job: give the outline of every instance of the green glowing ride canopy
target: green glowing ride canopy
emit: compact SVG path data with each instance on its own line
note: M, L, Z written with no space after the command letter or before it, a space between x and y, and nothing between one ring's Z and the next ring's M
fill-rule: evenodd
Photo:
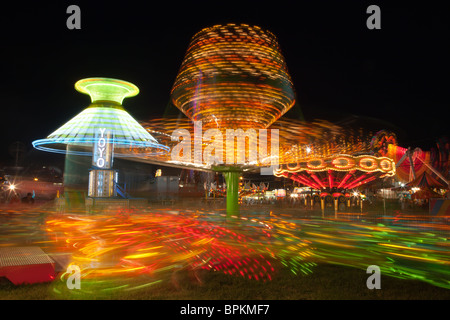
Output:
M153 137L132 117L125 111L121 104L124 98L137 95L140 91L135 85L121 80L106 78L89 78L78 81L74 87L80 92L90 95L92 100L92 104L68 122L44 139L34 141L33 145L36 149L59 153L68 153L82 155L91 155L97 132L101 129L111 133L115 156L131 156L135 154L154 154L169 151L168 147L162 145ZM67 148L68 144L72 148Z

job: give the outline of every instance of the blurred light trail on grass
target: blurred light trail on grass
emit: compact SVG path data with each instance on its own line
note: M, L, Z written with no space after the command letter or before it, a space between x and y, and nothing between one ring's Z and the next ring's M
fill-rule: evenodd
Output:
M271 281L277 273L276 265L281 265L289 269L293 274L313 276L314 267L321 262L353 267L365 270L370 265L379 265L382 274L403 279L417 279L450 290L450 227L445 217L408 216L400 214L394 217L339 214L335 217L305 217L283 213L260 214L247 212L239 217L227 217L225 213L199 210L173 210L169 213L164 209L139 209L126 212L112 212L92 215L78 214L58 214L50 211L0 214L0 246L36 245L51 253L71 253L71 263L81 267L82 293L97 295L123 290L137 290L173 280L178 271L187 270L201 282L200 270L212 271L259 281ZM66 282L68 275L62 274L61 280ZM72 289L72 294L82 294ZM54 292L62 292L61 287Z

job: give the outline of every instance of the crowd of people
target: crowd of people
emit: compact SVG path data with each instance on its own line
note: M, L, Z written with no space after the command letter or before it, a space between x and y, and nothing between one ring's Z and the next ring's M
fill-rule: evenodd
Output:
M402 197L399 199L401 207L402 210L411 209L415 209L419 208L424 209L428 209L429 205L429 199L414 199Z

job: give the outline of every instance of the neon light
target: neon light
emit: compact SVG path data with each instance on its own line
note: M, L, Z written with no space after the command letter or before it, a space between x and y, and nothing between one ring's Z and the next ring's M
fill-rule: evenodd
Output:
M321 187L309 179L299 174L292 174L291 177L291 179L296 179L296 181L311 187L317 189L321 189ZM284 176L289 177L289 175L287 172Z
M39 150L56 153L63 154L70 154L77 155L88 156L92 155L92 150L86 151L76 151L72 150L68 151L62 148L57 150L57 144L65 144L82 145L80 146L86 145L88 146L94 144L96 140L93 138L73 138L71 139L63 139L59 141L51 139L42 139L36 140L32 142L33 147ZM115 145L120 145L130 147L131 142L135 148L142 148L141 152L135 152L141 155L150 155L163 154L169 151L171 148L156 143L152 143L144 141L134 141L123 139L114 139ZM116 153L114 157L128 157L132 155L131 153ZM148 151L145 149L151 149L149 148L161 149L161 152ZM49 147L44 146L49 144Z
M352 168L355 164L355 162L353 158L341 156L334 159L333 159L332 163L336 169L348 169ZM341 164L344 162L345 162L345 164Z
M334 188L333 187L333 180L332 171L330 170L328 170L328 180L330 189Z
M375 176L371 176L364 180L352 185L352 186L349 187L349 189L352 189L359 186L367 183L372 181L377 178Z
M97 167L106 169L111 168L112 162L113 146L109 142L111 137L109 131L106 131L106 128L99 128L97 135L96 142L94 143L92 164Z
M317 174L311 174L313 173L309 172L310 173L312 178L324 189L326 189L325 185L320 181L316 175Z
M359 159L359 166L364 169L367 170L375 170L378 166L376 160L372 158L366 157ZM370 165L368 164L366 163L370 163Z
M307 162L307 167L311 169L315 169L316 170L325 168L327 166L324 160L322 159L312 159ZM318 161L318 164L314 164L317 163Z
M355 173L355 170L351 170L353 171L348 172L340 183L337 188L340 188L345 185L346 181L351 177L351 175Z
M349 184L347 187L347 189L351 189L354 188L357 183L358 182L363 179L368 175L366 174L365 174L361 175L361 176L350 183Z
M170 148L162 145L117 103L127 97L135 95L140 91L133 85L124 81L105 78L91 78L81 80L76 83L76 89L84 93L90 94L94 103L44 139L33 141L33 147L39 150L65 154L84 155L88 156L92 154L92 147L97 141L96 136L100 128L112 136L111 143L114 147L116 156L127 157L135 154L148 155L162 154L168 152ZM66 145L71 145L77 147L67 151ZM102 90L106 91L102 96ZM100 144L105 143L101 139Z
M384 170L389 171L387 170L391 170L392 166L392 162L386 159L382 159L380 162L380 167Z
M75 85L75 89L80 92L90 95L93 103L97 101L111 101L119 103L117 104L122 104L123 99L127 97L131 97L137 95L139 91L138 87L131 83L121 80L109 78L86 78L78 81Z
M276 37L270 32L259 27L242 24L229 24L225 25L216 25L202 30L193 36L171 92L171 99L174 105L182 111L192 121L202 120L205 128L226 128L230 129L241 128L265 129L279 118L295 104L295 95L292 81L289 75L284 58L280 52Z
M275 171L275 175L285 172L292 172L309 171L318 172L327 170L346 172L350 170L357 170L365 172L373 172L378 171L391 176L395 174L395 170L392 159L385 157L376 157L364 155L362 156L358 156L342 155L342 154L334 157L318 158L313 157L304 162L297 162L297 166L293 167L289 164L282 167ZM366 164L370 161L370 165ZM345 165L342 163L346 161Z

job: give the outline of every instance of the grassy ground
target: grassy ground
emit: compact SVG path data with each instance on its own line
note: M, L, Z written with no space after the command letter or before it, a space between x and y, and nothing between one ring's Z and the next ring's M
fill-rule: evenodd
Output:
M262 282L211 272L205 272L201 274L202 283L194 280L192 274L185 272L179 272L166 281L134 291L126 291L122 290L112 291L104 295L97 294L93 295L81 294L76 289L68 290L63 282L57 281L53 283L15 286L10 283L5 279L0 279L0 300L51 300L84 299L147 300L251 300L255 299L270 300L274 299L285 300L379 300L414 299L427 300L450 299L450 290L436 287L421 281L403 280L381 275L381 290L370 290L365 286L368 275L365 270L326 264L313 268L313 273L306 276L292 274L288 269L278 266L278 272L270 282ZM296 208L284 208L283 213L306 217L315 215L320 216L320 211L307 211ZM264 212L268 213L277 207L244 207L241 212Z
M192 275L186 272L179 272L170 280L163 282L135 291L117 291L103 295L95 295L77 294L76 289L69 291L62 282L42 284L15 286L3 279L0 283L0 299L31 300L99 299L104 300L112 299L117 300L258 300L383 300L409 299L432 300L450 299L450 290L436 287L420 281L403 280L381 275L381 290L368 290L365 283L369 275L363 270L326 264L317 266L312 274L305 276L295 276L286 269L280 269L272 281L262 282L211 272L201 273L202 283L195 281ZM54 288L59 289L62 293L55 293Z

